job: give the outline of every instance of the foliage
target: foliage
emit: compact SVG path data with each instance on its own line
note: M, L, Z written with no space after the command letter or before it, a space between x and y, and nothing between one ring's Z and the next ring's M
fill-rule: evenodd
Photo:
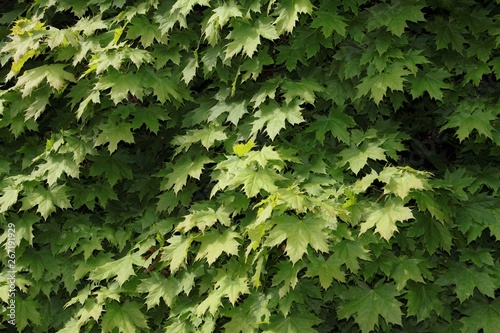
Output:
M500 324L498 241L500 237L500 126L499 118L500 10L495 2L476 0L369 1L365 0L130 0L26 1L0 1L0 140L0 217L4 231L8 223L16 224L17 328L25 332L326 332L495 332ZM4 274L0 280L2 310L6 309L8 283ZM4 273L7 268L7 232L0 237ZM6 311L1 325L8 325Z

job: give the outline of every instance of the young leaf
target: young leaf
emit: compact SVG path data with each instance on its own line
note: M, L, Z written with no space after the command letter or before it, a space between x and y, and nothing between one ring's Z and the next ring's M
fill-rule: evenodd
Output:
M360 234L364 233L369 229L375 226L375 232L379 233L383 238L389 241L397 229L396 224L397 221L403 221L414 218L411 209L404 206L402 201L397 199L391 198L385 204L382 208L374 209L367 217L365 222L361 224Z
M148 310L154 307L160 303L160 299L163 299L168 306L172 308L173 301L177 295L180 291L179 284L175 278L171 277L165 278L164 276L157 272L152 271L149 278L142 279L140 283L137 287L137 292L142 293L147 293L146 300L146 304Z
M129 123L123 122L117 125L112 123L107 123L100 126L101 131L95 140L95 146L99 146L104 144L108 144L108 149L111 154L117 150L118 143L122 141L126 143L134 143L134 138L133 134L131 130L133 126Z
M223 252L229 255L238 255L238 250L239 244L236 239L240 237L240 235L234 231L230 228L225 230L222 234L215 230L211 230L196 238L194 240L201 243L200 247L196 256L195 260L199 260L205 258L210 266L212 264L222 255Z

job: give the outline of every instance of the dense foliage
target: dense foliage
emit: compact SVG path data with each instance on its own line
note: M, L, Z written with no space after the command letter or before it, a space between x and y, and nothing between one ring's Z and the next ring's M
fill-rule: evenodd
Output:
M0 211L3 272L7 271L7 224L15 224L17 282L16 324L22 332L227 332L231 333L388 332L497 332L500 325L500 196L500 89L497 78L500 74L500 1L460 0L152 0L0 1L0 86ZM6 311L8 284L4 273L0 278L0 298ZM9 326L3 311L3 328Z

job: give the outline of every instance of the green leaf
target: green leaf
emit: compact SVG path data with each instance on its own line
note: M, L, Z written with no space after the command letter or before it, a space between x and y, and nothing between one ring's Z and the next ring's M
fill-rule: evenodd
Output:
M156 134L160 127L160 121L165 121L171 119L167 114L166 110L158 106L152 106L147 108L138 108L134 114L134 118L132 122L132 128L139 129L142 125L146 125L147 128L152 132Z
M292 0L285 2L280 2L277 7L274 14L278 16L275 21L276 29L279 36L285 32L291 33L298 19L298 14L302 13L309 14L313 11L313 6L309 0Z
M46 159L46 163L37 166L37 170L33 174L37 176L43 176L47 173L46 179L49 186L51 186L56 183L58 179L60 179L64 172L68 176L75 178L79 178L79 165L71 157L67 155L54 154L50 154Z
M241 305L233 307L227 312L227 316L231 319L223 326L226 332L239 333L257 333L262 324L269 322L270 315L269 306L269 298L262 294L258 293L252 293L245 299Z
M309 255L308 258L310 262L307 267L307 271L305 276L310 277L318 276L320 281L321 286L326 290L332 285L334 279L340 282L345 282L345 272L341 268L344 261L339 258L334 256L330 256L326 261L322 256L315 256Z
M465 311L468 317L464 317L459 321L463 323L463 332L477 332L482 330L483 333L496 333L500 324L500 299L496 299L490 302L485 300L475 300L467 304Z
M319 318L312 314L308 313L300 313L296 312L284 317L280 315L275 315L271 316L269 325L268 325L266 330L263 331L263 333L315 333L318 331L312 327L322 322Z
M334 245L332 249L332 257L342 263L344 263L349 270L354 273L358 272L360 268L359 259L370 261L371 259L368 249L367 250L360 240L355 241L346 239Z
M349 26L345 23L346 19L339 15L334 11L328 11L327 7L326 10L317 12L311 24L311 28L320 28L325 38L330 37L334 31L343 37L345 37L346 33L346 28Z
M187 262L188 251L191 244L191 238L187 238L183 234L179 235L174 235L166 241L170 244L164 248L164 253L161 260L169 262L169 268L171 273L174 274L178 269Z
M462 141L470 136L473 131L477 130L479 134L491 139L494 128L491 123L493 120L497 119L498 111L495 109L487 107L483 104L477 104L474 102L462 102L458 108L448 117L448 121L442 128L442 130L450 128L458 127L456 133L460 141Z
M112 332L117 328L119 332L123 333L136 332L140 329L148 329L147 320L146 316L142 313L141 309L142 305L136 302L126 301L120 304L120 303L114 301L107 304L104 316L102 318L102 329L103 333Z
M41 326L42 318L39 311L40 305L36 300L29 298L25 299L18 297L15 302L16 310L16 321L15 319L17 329L21 331L25 329L30 322L30 327L37 326Z
M400 198L404 200L412 190L422 190L429 187L427 183L425 177L428 176L424 173L416 171L416 170L391 167L386 167L379 175L378 179L386 183L384 187L384 194L393 193L400 197Z
M323 252L328 252L328 236L324 230L326 226L325 221L312 217L314 216L308 215L302 220L295 216L291 215L282 215L271 220L277 225L270 231L269 235L264 245L271 247L278 245L286 240L286 248L285 252L289 256L292 263L297 263L308 250L309 245L315 250Z
M377 4L369 9L372 15L368 21L367 27L369 31L385 26L391 33L399 37L403 34L405 29L407 26L406 21L416 22L425 20L423 13L421 11L423 5L416 5L402 1L398 1L391 4Z
M30 95L33 90L38 87L43 80L46 79L49 85L56 90L60 90L69 82L76 82L75 78L73 74L64 70L66 66L65 64L52 64L50 65L44 65L25 71L23 75L19 77L16 84L16 88L23 87L22 91L23 97Z
M110 70L106 76L100 77L98 81L95 85L94 90L101 91L105 90L110 89L110 96L114 103L117 104L124 100L128 98L130 94L138 98L138 99L142 99L143 95L144 95L143 88L141 84L141 77L135 73L131 73L123 74L115 70Z
M230 227L223 232L222 234L217 231L209 231L200 236L196 237L194 240L201 243L200 247L196 256L195 260L199 260L205 258L210 266L212 264L222 255L223 252L229 255L238 255L239 242L235 239L240 238L240 234L233 231Z
M155 23L150 22L147 17L143 16L135 16L131 21L127 29L127 39L135 39L140 37L140 41L142 45L146 48L153 44L155 40L159 42L163 42L166 40L162 36L158 27Z
M212 227L217 222L225 226L230 226L231 222L230 213L232 211L223 206L220 206L216 211L209 207L205 209L192 211L192 213L184 217L184 220L176 226L176 230L186 232L194 228L198 229L202 232L204 232L206 228Z
M228 297L231 304L235 307L235 303L239 300L240 295L245 295L250 293L248 286L248 279L245 277L233 277L225 273L218 275L215 279L215 292L220 293L224 297Z
M56 211L56 206L62 209L71 208L71 205L67 194L66 192L70 189L65 185L56 185L49 188L50 189L45 189L44 187L38 186L31 192L26 195L22 200L22 205L21 210L26 210L31 208L37 205L37 212L41 214L45 220L54 212Z
M408 231L408 237L416 237L423 236L423 243L430 255L433 255L436 251L439 248L449 253L453 243L453 237L450 231L451 227L444 225L440 222L423 215L416 215L416 222L412 224Z
M359 149L358 146L352 145L348 148L341 151L339 155L343 158L339 163L340 168L349 162L349 167L356 175L366 165L369 158L375 160L385 160L386 158L384 152L386 151L376 143L365 141Z
M242 169L234 174L235 179L234 185L242 184L245 194L249 197L255 197L263 190L269 193L274 193L278 188L275 184L275 182L286 179L280 175L269 169L256 170L248 169ZM219 182L220 186L226 187L225 186Z
M96 267L90 272L89 279L97 281L108 279L114 277L114 280L117 281L120 286L132 276L135 276L135 272L133 267L134 263L136 265L142 266L144 261L139 254L128 254L123 257L117 260L111 261Z
M450 89L451 85L443 81L451 76L451 74L445 70L441 68L438 69L427 71L423 73L419 72L415 77L409 77L408 80L411 85L411 93L413 98L417 98L423 95L426 90L430 97L440 101L442 100L444 95L442 89Z
M149 278L142 279L140 283L137 287L137 292L142 293L147 293L145 305L146 304L148 310L156 306L160 303L160 299L163 299L168 306L172 307L173 302L180 290L178 281L174 278L170 277L167 278L161 274L157 272L152 271Z
M394 91L403 91L403 84L406 80L406 76L411 73L402 67L396 66L392 66L380 73L377 73L373 76L366 76L357 87L358 91L356 98L358 98L367 95L369 91L371 97L377 105L378 105L386 94L388 88Z
M494 298L496 287L497 289L496 279L489 274L487 269L479 269L474 266L470 267L460 263L450 265L448 270L439 277L436 282L439 285L455 285L454 291L461 303L462 303L474 294L475 287L484 295Z
M99 126L100 132L95 140L95 146L99 146L104 144L108 144L108 149L111 154L117 150L118 143L122 141L130 144L134 143L134 136L131 130L132 128L132 124L124 122L117 125L112 123L107 123Z
M443 290L438 285L434 284L413 283L405 296L409 302L407 303L408 309L408 315L417 317L418 322L422 321L426 319L432 318L432 313L435 312L435 314L440 315L443 313L444 305L442 301L440 300L438 294Z
M277 39L279 37L275 27L268 18L256 20L254 21L253 25L241 20L233 20L232 23L233 30L228 34L227 39L233 40L226 45L226 59L229 59L241 52L245 53L250 59L256 51L258 46L261 42L261 37L271 40Z
M265 127L265 130L272 141L280 131L286 127L285 122L287 121L292 125L301 123L305 121L301 114L301 109L298 103L294 101L285 106L280 106L276 101L271 101L270 103L262 106L254 115L256 119L252 124L252 134L256 134Z
M353 317L363 333L372 331L377 326L379 326L379 315L383 318L387 324L394 324L401 325L401 319L402 313L401 308L402 304L395 298L400 295L393 284L388 284L381 281L376 284L373 289L364 284L357 286L350 287L340 295L344 301L338 309L338 316L342 319L347 319Z
M188 155L183 155L174 165L172 171L167 174L167 182L164 188L165 190L173 188L175 194L177 194L186 184L188 176L196 179L200 179L201 174L203 170L205 164L212 162L210 159L202 155L198 155L193 161Z
M118 151L111 155L103 154L99 156L91 159L93 162L90 168L90 176L98 176L105 175L106 179L112 187L120 180L123 179L132 179L132 171L129 165L132 163L133 159L128 155L124 152ZM111 194L106 194L102 193L105 195L97 196L101 199L107 197L111 198L115 197ZM102 191L109 192L104 190Z
M4 213L18 201L18 196L20 192L18 189L10 187L6 188L4 188L2 192L3 192L1 197L0 198L0 213Z
M345 143L349 143L350 139L350 134L348 129L356 125L356 124L352 117L348 115L340 109L335 109L330 111L329 117L321 116L316 116L315 121L310 124L306 132L314 132L316 138L322 145L324 142L326 132L330 132L332 136Z
M281 88L284 92L283 96L285 97L285 103L289 105L291 101L297 97L301 100L311 104L314 104L316 97L316 92L323 92L324 88L314 80L310 79L304 79L300 81L287 81L283 84Z
M365 222L361 224L360 233L364 233L369 229L375 226L375 232L379 233L383 238L389 241L390 239L397 230L396 223L398 221L403 221L414 218L411 209L405 206L401 200L389 198L382 208L378 207L368 214Z

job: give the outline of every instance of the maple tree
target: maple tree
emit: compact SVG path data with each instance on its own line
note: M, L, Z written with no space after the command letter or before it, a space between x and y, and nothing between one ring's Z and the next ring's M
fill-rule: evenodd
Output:
M39 0L0 1L0 226L2 331L8 328L7 306L9 301L7 225L15 225L16 267L16 326L20 332L227 332L231 333L348 332L496 332L500 323L500 266L498 248L500 237L500 84L500 1L464 0L371 1L367 0Z

